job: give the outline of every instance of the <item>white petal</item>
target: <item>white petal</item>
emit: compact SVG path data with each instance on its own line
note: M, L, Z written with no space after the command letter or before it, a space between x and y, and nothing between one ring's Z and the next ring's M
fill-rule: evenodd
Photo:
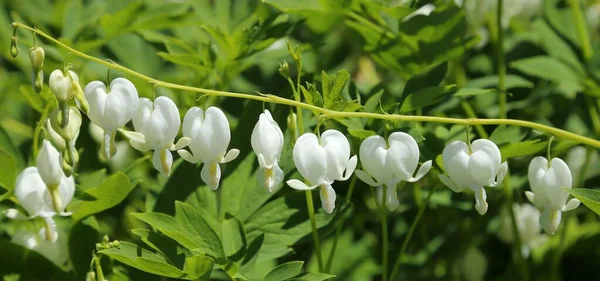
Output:
M415 182L419 180L425 176L429 171L432 165L432 160L429 160L422 164L421 166L417 172L417 175L414 177L408 179L405 181L411 182Z
M55 243L57 241L58 237L58 233L56 227L56 225L52 217L44 217L45 225L46 227L40 229L39 236L45 240L51 243Z
M92 81L85 86L84 91L85 97L89 105L88 116L92 122L105 130L107 129L104 120L104 115L106 100L107 96L106 87L104 83L100 81Z
M21 212L17 209L11 208L8 209L4 211L4 215L8 218L14 220L28 220L31 218Z
M145 142L139 142L132 140L129 142L132 147L137 150L141 152L145 152L151 149L150 148Z
M565 205L569 196L567 189L571 189L572 185L572 176L568 166L562 159L556 158L552 158L548 171L545 176L545 190L546 198L551 205L555 208L559 210Z
M346 167L343 178L339 179L340 180L348 180L352 175L357 165L358 160L356 155L354 156L352 156L349 160Z
M37 166L39 174L42 179L47 186L58 186L61 180L64 175L59 159L60 159L60 153L53 147L49 141L43 139L43 144L42 148L39 153L37 159Z
M173 146L169 149L173 151L175 150L179 150L187 146L191 143L191 139L188 137L181 137L177 142L177 143L173 145Z
M394 185L389 185L385 188L386 190L386 206L390 211L394 211L399 205L399 201L397 197L397 191L395 183Z
M576 198L572 198L572 199L568 201L566 205L563 207L562 211L565 212L565 211L569 211L573 210L579 206L581 202L577 199Z
M227 163L234 160L235 159L239 156L240 152L238 149L232 149L227 152L227 153L220 162L221 163Z
M473 141L471 145L472 153L475 153L481 151L488 155L489 162L493 168L494 172L498 170L501 164L501 154L499 149L496 144L489 140L485 139L480 139Z
M269 166L278 161L284 141L282 132L278 125L271 116L268 110L267 110L259 116L259 120L253 130L251 137L251 144L253 149L256 154L262 154L264 158L266 165Z
M553 208L545 208L542 213L541 217L540 218L540 223L545 232L551 235L553 235L557 230L560 224L562 216L562 212L559 211Z
M221 176L221 170L219 164L215 161L210 161L212 162L204 163L201 173L201 177L204 182L213 190L214 190L218 189Z
M378 135L374 135L366 138L361 144L359 151L359 157L363 168L368 174L373 176L377 182L382 183L390 181L394 175L386 164L386 158L388 154L387 145L384 138ZM376 186L381 184L373 185L371 186Z
M71 85L71 81L68 77L64 76L62 70L56 69L50 74L48 82L49 87L52 92L56 97L58 101L67 101L69 97L68 95L68 91Z
M429 16L436 8L437 7L433 4L428 4L424 5L415 11L411 13L402 19L402 22L405 22L414 17L418 15L427 16Z
M63 178L61 181L59 188L59 193L61 200L63 204L63 208L66 208L72 200L74 196L75 192L75 182L73 176L69 177L63 176Z
M440 174L438 177L441 182L455 192L456 192L458 193L463 191L467 188L464 186L458 186L448 177L446 175Z
M331 129L324 132L321 136L321 143L326 152L327 164L327 179L331 182L334 180L344 180L344 172L348 164L350 156L350 146L346 137L341 132Z
M301 181L296 179L291 179L293 180L288 180L286 183L292 188L298 190L311 190L317 187L319 185L309 186L308 186Z
M191 163L194 164L198 163L198 159L197 159L189 152L187 150L181 149L182 150L177 150L177 152L180 156L181 157L186 161Z
M530 187L532 192L536 196L527 196L533 204L539 208L543 206L545 202L545 177L548 170L548 162L546 158L539 156L533 159L530 163L528 169L528 179ZM535 198L535 201L532 201L532 198Z
M204 113L202 109L197 107L191 107L186 113L184 117L183 123L182 130L184 136L193 139L199 132L203 122L204 122Z
M47 131L49 135L46 135L46 138L49 138L52 142L55 145L62 151L66 149L66 143L64 139L52 128L51 123L49 118L45 124L46 133ZM94 123L89 123L92 124Z
M454 141L445 147L442 154L444 167L447 173L449 178L453 181L458 189L462 190L473 185L470 172L468 171L469 161L468 148L466 143L459 141Z
M525 191L525 194L528 200L538 208L541 209L543 209L543 202L544 204L543 198L541 202L540 200L533 192L529 191ZM541 197L543 197L543 194L540 194Z
M333 211L335 207L336 194L334 190L330 184L324 184L326 185L321 185L320 192L320 196L322 204L322 206L326 213L331 214Z
M136 109L132 117L132 121L135 131L142 135L145 135L147 131L147 124L151 113L153 109L153 105L152 101L147 98L140 98Z
M153 160L152 160L154 168L159 171L159 172L165 176L169 176L170 174L173 159L172 155L170 151L166 149L161 149L159 150L155 150L153 154Z
M120 129L119 132L125 136L125 137L131 141L134 141L140 143L145 143L146 141L145 137L142 133Z
M228 121L224 113L219 108L213 107L209 107L205 114L205 119L200 128L199 133L192 137L192 141L190 147L196 156L203 160L203 162L214 161L221 161L225 154L230 141L231 135Z
M147 123L148 128L144 134L150 139L149 142L154 149L171 147L178 132L181 122L179 116L179 112L177 107L173 101L167 97L161 96L155 100L154 109L150 114Z
M325 150L319 144L316 135L310 133L306 133L298 138L293 149L293 159L296 167L302 176L306 179L313 185L319 185L325 182L327 170L327 156Z
M476 203L475 204L475 208L478 212L480 215L484 215L487 211L488 210L488 206L486 192L483 187L479 188L476 188L473 190L475 195L475 199Z
M420 154L418 145L417 144L413 137L403 132L396 132L389 135L388 141L390 145L390 149L388 151L388 164L397 177L406 181L413 178L413 174L417 168Z
M507 162L503 162L497 172L496 175L495 179L490 186L493 187L499 186L503 181L505 177L508 172L508 166Z
M358 178L365 183L373 187L380 186L381 184L376 182L375 180L364 171L360 170L355 170L355 173Z
M273 192L283 181L284 177L284 173L282 169L280 168L278 164L277 164L273 167L274 171L274 179L272 188L270 188L270 192Z
M468 168L470 175L473 180L473 184L478 187L482 187L486 185L490 185L494 180L496 173L497 169L493 164L488 154L480 150L472 153L469 160Z
M265 161L265 160L262 154L257 154L257 160L259 164L259 168L260 167L264 169L272 168L272 166L266 164Z
M110 85L110 92L106 97L106 101L103 115L105 130L116 130L116 129L124 126L128 121L132 119L133 114L137 108L139 98L135 86L128 80L124 78L115 78Z
M19 174L16 180L16 184L14 194L20 204L30 217L34 217L39 215L44 212L50 212L52 211L50 207L44 203L43 198L46 187L40 176L36 167L28 167Z

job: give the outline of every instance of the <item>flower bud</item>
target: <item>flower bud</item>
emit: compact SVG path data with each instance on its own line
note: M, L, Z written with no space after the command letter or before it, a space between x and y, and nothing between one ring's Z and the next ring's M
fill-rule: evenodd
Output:
M30 50L30 54L29 52L31 62L32 70L37 73L41 71L43 67L44 63L45 55L43 48L38 46L39 47L32 47Z
M292 112L287 118L287 123L288 129L291 131L293 138L291 139L295 140L298 138L297 119L297 114Z
M284 62L280 64L279 70L278 70L280 75L286 79L290 78L289 64L286 62L288 61L284 61Z
M82 122L82 117L80 112L74 107L70 106L66 106L66 108L61 108L60 113L57 109L53 112L50 118L50 122L53 130L59 135L67 142L74 140L78 136L79 132ZM65 118L68 120L70 120L67 125L63 127L61 124L63 123Z
M43 70L41 70L38 72L32 71L32 86L34 90L36 93L40 93L43 88L44 79Z
M86 276L86 281L96 281L96 275L94 271L89 271Z
M10 53L13 58L16 58L18 54L19 50L18 45L18 37L14 35L13 35L11 39Z
M71 87L71 76L56 68L50 75L48 82L50 88L52 92L56 97L59 102L64 102L71 98L72 91L70 91ZM68 71L71 72L73 71Z

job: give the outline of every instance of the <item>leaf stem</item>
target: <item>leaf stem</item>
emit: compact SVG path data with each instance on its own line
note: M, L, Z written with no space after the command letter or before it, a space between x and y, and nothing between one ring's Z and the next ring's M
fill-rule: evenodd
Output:
M572 16L573 16L579 39L579 41L585 61L591 61L593 54L592 49L586 26L586 23L584 19L583 14L581 10L581 4L579 0L568 0L568 4L570 8Z
M398 255L394 264L393 269L389 277L389 281L394 281L399 269L402 259L402 258L408 247L408 245L415 231L417 226L419 223L426 208L427 208L431 198L434 191L434 186L430 190L428 195L423 205L420 207L418 212L410 227L409 231L406 237L403 242L401 249Z
M299 107L321 113L324 117L335 118L349 118L353 117L362 118L368 118L394 121L417 122L430 122L465 125L510 125L530 128L551 134L557 137L570 140L597 148L600 148L600 141L554 127L523 120L510 119L450 118L446 117L403 115L397 114L384 114L364 112L344 112L328 109L272 95L263 94L259 93L258 95L213 90L182 85L158 80L127 68L113 62L107 62L81 52L55 39L51 36L39 30L18 22L13 22L12 25L16 27L21 27L32 31L61 47L80 57L106 66L162 87L200 93L210 96L216 96L246 99L292 106Z
M382 281L388 280L388 256L389 245L388 228L386 206L387 200L386 196L388 188L396 188L393 186L383 185L382 200L380 207L380 215L382 231L382 237L383 241L382 246L382 260L383 264Z
M507 99L507 95L505 87L505 82L506 70L504 52L503 48L503 44L504 30L502 24L503 0L498 0L497 15L496 21L497 33L497 38L496 42L497 46L497 62L499 82L498 84L499 98L499 118L504 119L507 117L506 108Z
M321 253L321 249L320 245L319 236L317 229L312 194L311 190L305 190L308 212L311 223L313 239L315 244L315 251L318 263L319 272L324 272L323 262Z
M337 246L342 230L343 230L344 219L345 218L341 217L337 225L335 234L331 250L325 266L325 273L329 273L331 269L333 259L335 255ZM352 196L353 191L357 181L357 177L353 175L352 180L351 178L349 189L347 194L346 195L346 201L349 202Z

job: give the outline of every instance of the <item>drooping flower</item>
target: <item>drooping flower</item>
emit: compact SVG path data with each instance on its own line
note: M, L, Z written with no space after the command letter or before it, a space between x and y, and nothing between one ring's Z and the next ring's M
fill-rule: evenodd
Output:
M357 156L350 157L350 145L346 137L341 132L331 129L324 132L319 139L315 134L310 133L306 133L299 137L294 146L293 151L293 157L295 165L302 176L311 184L307 185L301 181L296 179L288 180L287 184L291 187L298 190L310 190L320 187L320 197L322 202L322 206L327 213L332 213L335 207L336 194L331 185L336 181L344 181L350 178L357 164Z
M221 175L221 169L218 163L226 163L235 159L239 154L239 149L233 149L227 151L231 138L231 134L228 120L223 111L216 107L209 107L205 112L201 109L197 107L192 107L187 112L184 118L182 127L183 135L191 139L189 146L191 153L186 150L178 150L179 155L185 160L191 163L196 163L201 162L204 164L201 172L201 178L211 189L216 190L219 186Z
M58 148L62 155L62 163L63 170L67 176L71 175L79 160L79 155L75 146L75 143L79 135L82 119L81 113L75 107L69 106L65 110L69 117L69 123L64 127L60 126L61 113L57 110L52 113L50 119L48 120L46 128L48 132L48 136Z
M109 159L105 159L104 156L103 149L98 150L98 157L100 161L105 162L110 166L111 170L116 171L124 169L131 161L134 157L135 150L130 144L128 140L115 141L116 154ZM90 136L97 144L102 144L104 140L103 130L90 121L88 129Z
M115 78L110 85L110 91L107 92L107 87L103 82L99 81L90 82L84 89L85 96L89 106L88 116L91 121L103 129L104 133L103 152L106 159L110 159L116 152L116 148L114 145L114 139L116 130L122 127L131 120L134 113L137 108L138 98L138 94L134 85L128 80L124 78Z
M439 179L447 186L455 192L461 192L467 188L473 191L475 195L475 209L482 215L486 213L488 208L484 186L496 187L502 182L508 170L507 162L501 163L501 157L500 150L493 142L486 139L479 139L472 142L470 148L465 142L459 141L452 142L445 147L442 154L444 167L448 176L439 174Z
M399 204L396 194L396 186L400 181L415 182L422 178L430 169L432 164L431 160L425 162L419 169L416 176L412 177L418 166L420 152L417 143L413 137L403 132L394 132L388 138L389 146L383 137L377 135L366 138L361 144L359 154L361 163L365 171L360 170L356 170L357 177L371 186L378 187L379 191L383 190L382 185L386 185L386 205L390 210L394 210Z
M542 229L539 223L540 213L532 204L524 204L520 205L515 203L513 206L513 210L521 243L521 252L524 257L528 257L531 250L540 246L547 240L547 236L541 233ZM512 221L508 209L503 208L500 217L500 227L498 233L498 237L506 243L514 243L514 235Z
M12 219L30 219L38 217L43 217L46 223L45 234L47 240L56 240L57 235L53 227L54 223L52 217L56 215L65 216L69 216L70 213L65 212L65 208L73 198L75 190L75 185L73 177L66 177L63 172L60 163L60 153L45 139L42 148L37 158L37 166L24 169L18 176L16 180L16 186L14 190L14 194L20 204L27 214L22 214L16 209L9 209L5 212L6 216Z
M528 175L531 191L526 191L526 196L536 207L542 211L542 214L539 221L545 232L549 234L554 234L561 222L562 212L573 210L580 205L580 201L574 198L568 201L569 193L567 190L572 188L572 176L568 166L561 158L553 158L549 164L545 157L538 156L531 161L528 171Z
M260 167L264 172L259 174L261 182L268 191L271 192L282 182L284 175L278 163L283 146L284 140L283 134L278 124L272 117L269 111L265 109L264 113L260 114L259 119L253 130L251 137L251 144L253 149L257 156Z
M73 91L72 84L73 80L78 81L78 75L73 71L69 70L67 72L57 69L50 73L50 76L48 82L50 88L52 92L56 97L59 102L64 102L73 97Z
M139 98L138 107L133 117L133 124L136 132L123 131L126 136L130 138L130 142L131 146L142 152L150 150L154 150L153 157L153 167L166 176L170 174L173 158L170 151L180 149L189 144L190 139L185 137L180 139L175 145L174 142L180 127L181 122L178 109L174 102L168 97L160 96L153 102L146 98Z

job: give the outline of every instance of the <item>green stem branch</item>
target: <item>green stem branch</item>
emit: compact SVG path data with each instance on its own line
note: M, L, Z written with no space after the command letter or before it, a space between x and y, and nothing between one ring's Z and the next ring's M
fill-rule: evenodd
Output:
M428 206L434 190L433 186L429 192L427 198L422 206L420 207L418 212L410 227L409 231L406 237L403 242L401 249L398 255L394 264L393 269L389 277L389 281L394 281L399 269L400 265L402 261L402 258L408 247L408 245L421 219L424 212Z
M465 125L508 125L526 127L551 134L559 138L571 140L579 143L595 147L600 149L600 141L563 130L549 126L528 121L513 119L503 119L455 118L428 116L420 116L393 114L383 114L363 112L344 112L332 110L272 95L262 94L257 95L219 91L176 84L158 80L142 74L112 62L101 60L81 52L55 39L51 36L37 29L32 28L19 22L14 22L12 25L16 27L21 27L32 31L61 47L80 57L100 64L146 81L157 86L168 88L200 93L210 96L216 96L246 99L298 107L320 113L326 117L333 118L349 118L353 117L362 118L369 118L394 121L417 122L430 122Z
M331 250L328 258L326 263L325 270L326 273L330 272L332 264L333 259L335 255L337 246L342 230L343 230L344 218L341 218L338 223L336 227L336 230ZM350 184L348 192L346 196L346 202L350 202L352 195L353 191L357 181L357 177L353 176L350 182Z
M321 253L321 249L320 245L319 236L317 229L312 194L312 190L307 190L305 191L309 217L311 223L313 239L315 244L315 251L318 263L319 272L324 272L323 262Z

